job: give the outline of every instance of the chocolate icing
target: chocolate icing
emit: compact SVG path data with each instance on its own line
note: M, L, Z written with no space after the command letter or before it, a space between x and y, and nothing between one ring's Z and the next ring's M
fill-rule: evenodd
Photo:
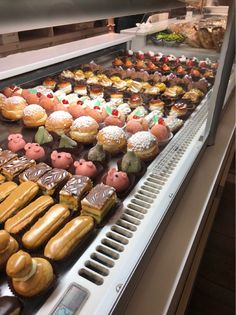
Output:
M69 172L68 172L65 170L54 168L45 174L39 179L37 183L42 187L48 190L52 189L66 179L69 178Z
M17 156L17 154L12 152L8 150L3 150L5 151L0 152L0 167L1 167L6 163L14 158L18 157Z
M90 182L90 179L87 177L86 176L74 175L66 184L62 189L60 193L60 194L64 194L76 196L80 197L84 192L84 190L89 182Z
M100 185L96 185L89 193L86 197L85 199L89 204L90 205L96 208L97 208L101 209L109 198L112 196L115 191L115 189L114 188L103 184L98 184Z
M27 158L26 156L23 156L18 159L15 159L9 162L2 167L2 170L3 174L8 174L13 176L18 174L22 171L23 171L27 168L31 166L35 163L35 161Z
M46 164L44 163L40 163L35 166L28 169L18 177L24 181L30 181L37 182L39 179L41 177L47 172L51 170L52 168Z

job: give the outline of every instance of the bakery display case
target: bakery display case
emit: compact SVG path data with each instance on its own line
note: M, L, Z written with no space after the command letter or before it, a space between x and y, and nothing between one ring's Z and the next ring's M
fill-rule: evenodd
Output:
M0 59L0 89L7 97L23 95L29 104L23 105L25 114L19 117L4 105L6 100L1 103L0 143L3 150L0 154L1 179L0 192L0 220L1 226L0 237L13 247L0 248L0 267L2 252L10 251L7 267L0 282L0 306L19 309L23 306L23 314L121 314L147 261L151 251L158 243L174 213L176 205L181 198L208 145L214 143L215 135L224 106L230 98L234 87L234 9L228 17L228 24L220 53L205 50L152 46L146 45L136 33L126 32L119 34L111 33L39 50L11 55ZM137 7L133 9L131 0L122 9L116 0L113 7L106 1L101 1L101 8L108 6L104 12L87 11L90 15L79 12L80 22L146 11L149 4L150 11L181 6L180 1L166 1L166 5L152 0L145 4L137 0ZM68 1L63 1L51 18L43 20L41 26L60 25L61 17L60 10ZM168 137L158 139L153 128L157 125L168 126ZM72 13L76 6L72 0L67 19L68 23L73 23L78 18ZM41 214L30 218L30 224L20 220L37 210ZM78 115L77 107L87 102L86 114ZM41 17L54 4L47 4L39 13ZM22 14L15 26L19 31L23 26ZM136 131L136 124L127 130L130 120L141 123ZM114 126L105 120L108 116L115 120ZM75 185L82 188L75 193L70 191ZM32 116L26 113L30 106L34 106ZM121 184L117 186L112 180L119 177ZM41 158L38 144L42 145L44 152ZM30 281L36 274L39 278L31 285ZM89 155L98 157L102 160L90 160ZM86 9L88 4L82 1L81 8ZM17 300L7 297L14 295L21 298ZM23 260L28 267L19 267ZM25 0L27 11L33 13ZM75 176L69 174L84 177L82 182ZM80 130L88 126L93 130ZM6 22L4 27L13 30ZM77 214L80 207L82 216Z

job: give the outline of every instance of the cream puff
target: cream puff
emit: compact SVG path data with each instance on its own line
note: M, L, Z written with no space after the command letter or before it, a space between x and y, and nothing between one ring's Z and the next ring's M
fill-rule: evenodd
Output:
M85 79L85 75L83 71L84 70L79 69L77 70L75 70L74 73L74 78L76 81L80 81Z
M128 139L127 145L127 149L130 151L134 152L141 160L149 160L155 158L159 151L158 144L155 136L154 136L148 131L141 131L136 133Z
M94 86L90 87L90 97L94 99L95 98L99 97L103 97L104 95L103 87L101 86Z
M36 127L45 125L45 124L47 117L46 110L39 105L35 104L32 104L28 106L23 110L23 117L22 117L24 125L28 127Z
M62 72L60 75L62 78L69 79L73 79L74 77L74 73L71 71L67 69L63 71Z
M87 84L85 83L79 83L75 85L74 88L74 93L75 93L81 96L84 96L88 94L87 88Z
M45 125L46 129L50 132L54 132L58 134L59 135L65 134L65 133L69 132L71 126L73 122L73 118L72 118L71 114L68 113L64 111L57 111L53 113L47 118Z
M86 143L92 143L96 138L96 134L97 136L99 126L98 124L92 117L88 116L81 116L74 121L70 129L70 134L71 138L79 142Z
M7 99L5 95L1 93L0 94L0 110L4 107L6 99Z
M174 104L171 108L171 109L169 113L170 116L181 117L186 115L188 111L187 105L184 103L178 103Z
M6 100L5 105L2 109L2 113L3 117L8 119L14 121L20 120L23 116L23 112L27 105L27 104L24 98L19 96L14 96L10 97Z
M157 110L162 112L164 111L164 107L165 103L160 99L151 99L149 102L148 107L149 105L149 110L152 111Z
M122 129L122 128L115 126L107 126L100 130L97 136L97 139L98 143L102 145L104 150L112 154L116 154L121 152L125 150L127 141L126 142L126 137L125 133Z

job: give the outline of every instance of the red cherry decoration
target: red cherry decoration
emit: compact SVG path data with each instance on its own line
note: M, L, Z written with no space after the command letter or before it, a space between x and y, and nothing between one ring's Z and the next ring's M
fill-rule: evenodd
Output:
M113 117L114 116L118 116L119 113L117 109L113 109L112 112Z
M165 125L165 122L163 118L159 118L158 120L158 124Z
M64 99L63 98L62 102L64 105L69 104L68 100Z
M52 93L48 93L50 94L47 94L48 99L49 98L53 98L53 94Z
M96 105L97 106L94 106L95 111L96 110L100 110L100 107Z
M16 87L17 86L13 85L9 87L10 89L14 91Z
M83 105L83 101L79 100L77 102L78 105Z
M36 94L38 98L39 96L39 99L42 95L42 93L41 92L37 92Z
M134 115L133 118L134 119L138 119L141 118L137 115Z

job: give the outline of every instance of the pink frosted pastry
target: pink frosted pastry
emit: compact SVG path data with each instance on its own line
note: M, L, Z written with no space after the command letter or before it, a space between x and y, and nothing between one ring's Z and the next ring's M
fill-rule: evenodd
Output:
M24 147L25 151L25 154L27 158L35 160L38 160L45 157L45 152L43 147L42 147L37 143L27 143Z
M25 140L24 140L22 135L20 134L12 134L8 136L8 149L13 152L16 152L22 150L26 144Z
M164 119L160 118L158 121L158 123L154 125L151 129L151 133L156 137L159 142L161 142L165 141L169 139L171 135L170 129L165 125Z
M149 127L148 124L147 120L142 117L136 116L134 114L133 119L129 120L126 125L126 131L133 134L139 131L147 131Z
M100 123L104 122L105 118L107 117L107 113L105 109L101 106L100 106L95 105L95 106L91 107L93 108L87 107L85 111L87 115L93 118L98 122L96 123Z
M22 95L25 99L28 104L39 104L40 102L40 98L41 98L43 94L40 92L33 93L31 92L35 92L30 89L26 90L24 90L22 94Z
M68 109L69 113L74 117L72 118L78 118L82 116L86 116L86 107L83 103L83 101L79 100L75 103L73 103L69 105Z
M129 179L126 173L122 171L118 171L114 168L111 168L108 172L105 184L110 186L116 189L117 192L121 192L124 191L129 187L130 183Z
M63 169L67 169L72 165L73 161L73 159L70 153L65 152L61 152L53 151L51 155L52 166L55 168Z
M117 109L113 109L111 112L111 114L105 118L104 122L106 126L112 125L120 127L123 127L125 123L125 116L122 112Z
M68 112L69 110L69 101L66 99L62 99L62 101L55 105L54 110L57 111L64 111Z
M43 95L40 97L40 101L39 103L46 111L53 112L55 108L55 107L59 102L58 98L53 95L52 93L48 93L47 95Z
M75 160L74 165L76 169L75 171L76 175L80 175L85 176L92 178L97 175L97 169L93 162L84 160L85 159L80 159L79 161L76 161Z
M3 90L3 94L7 97L11 97L13 94L18 88L16 85L12 85L12 86L7 87L4 89Z

